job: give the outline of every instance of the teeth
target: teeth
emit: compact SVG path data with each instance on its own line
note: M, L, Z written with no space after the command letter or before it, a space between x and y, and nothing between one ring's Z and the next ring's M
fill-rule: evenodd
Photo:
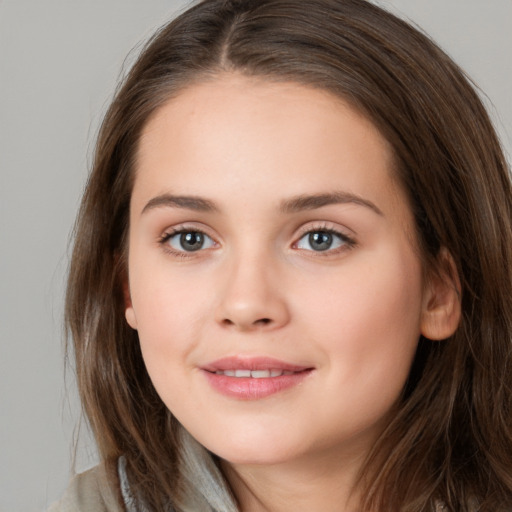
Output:
M269 370L253 370L238 369L234 370L217 370L215 373L218 375L224 375L229 377L246 378L261 378L278 377L284 375L291 375L296 372L291 371L275 369Z
M271 373L269 370L261 370L257 371L251 371L251 377L254 378L266 378L270 377Z

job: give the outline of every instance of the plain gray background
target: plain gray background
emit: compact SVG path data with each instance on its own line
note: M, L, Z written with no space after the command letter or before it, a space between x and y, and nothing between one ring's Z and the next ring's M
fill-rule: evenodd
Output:
M72 372L68 372L65 385L61 325L65 275L68 261L68 239L86 176L95 134L128 52L188 3L182 0L45 0L0 0L0 402L0 512L42 511L63 492L70 474L73 433L79 417ZM512 153L512 0L381 0L380 4L421 25L470 74L482 90L508 155ZM81 470L95 463L95 450L89 438L85 435L78 450L77 469Z

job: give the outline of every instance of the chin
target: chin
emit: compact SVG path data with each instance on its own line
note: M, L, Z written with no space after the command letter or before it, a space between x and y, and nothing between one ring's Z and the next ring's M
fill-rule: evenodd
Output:
M277 450L273 452L269 452L268 447L265 447L264 453L260 450L252 448L244 451L240 450L233 450L229 449L223 450L219 450L223 453L216 453L219 457L230 464L238 466L268 466L282 464L290 461L298 455L294 452L284 452L281 450Z
M211 452L227 462L234 465L276 465L286 463L305 455L304 445L299 446L283 443L283 436L276 440L266 438L258 440L242 440L232 439L228 442L222 443L215 442L211 443L203 443Z

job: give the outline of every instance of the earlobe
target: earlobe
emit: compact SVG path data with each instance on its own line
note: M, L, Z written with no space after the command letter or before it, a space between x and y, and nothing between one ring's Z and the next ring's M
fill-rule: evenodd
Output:
M128 280L125 278L123 286L123 291L125 311L125 317L127 322L132 329L137 329L137 323L135 314L132 303L131 296L129 288Z
M125 317L127 322L131 328L136 330L137 328L137 323L133 307L130 306L125 309Z
M443 248L439 251L437 268L429 276L424 295L421 322L421 335L431 340L443 340L453 335L459 325L461 314L461 288L459 276L453 258L447 249Z

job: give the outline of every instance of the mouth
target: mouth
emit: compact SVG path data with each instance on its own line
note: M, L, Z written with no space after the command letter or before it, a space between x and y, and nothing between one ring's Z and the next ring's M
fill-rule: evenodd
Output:
M266 370L255 370L237 369L235 370L219 370L215 371L215 375L224 375L228 377L243 378L254 378L254 379L279 377L283 375L291 375L298 372L291 371L278 369Z
M225 396L241 400L255 400L267 397L298 385L309 375L313 372L314 368L306 366L300 366L271 358L261 357L228 357L213 362L201 368L211 387L217 392Z

